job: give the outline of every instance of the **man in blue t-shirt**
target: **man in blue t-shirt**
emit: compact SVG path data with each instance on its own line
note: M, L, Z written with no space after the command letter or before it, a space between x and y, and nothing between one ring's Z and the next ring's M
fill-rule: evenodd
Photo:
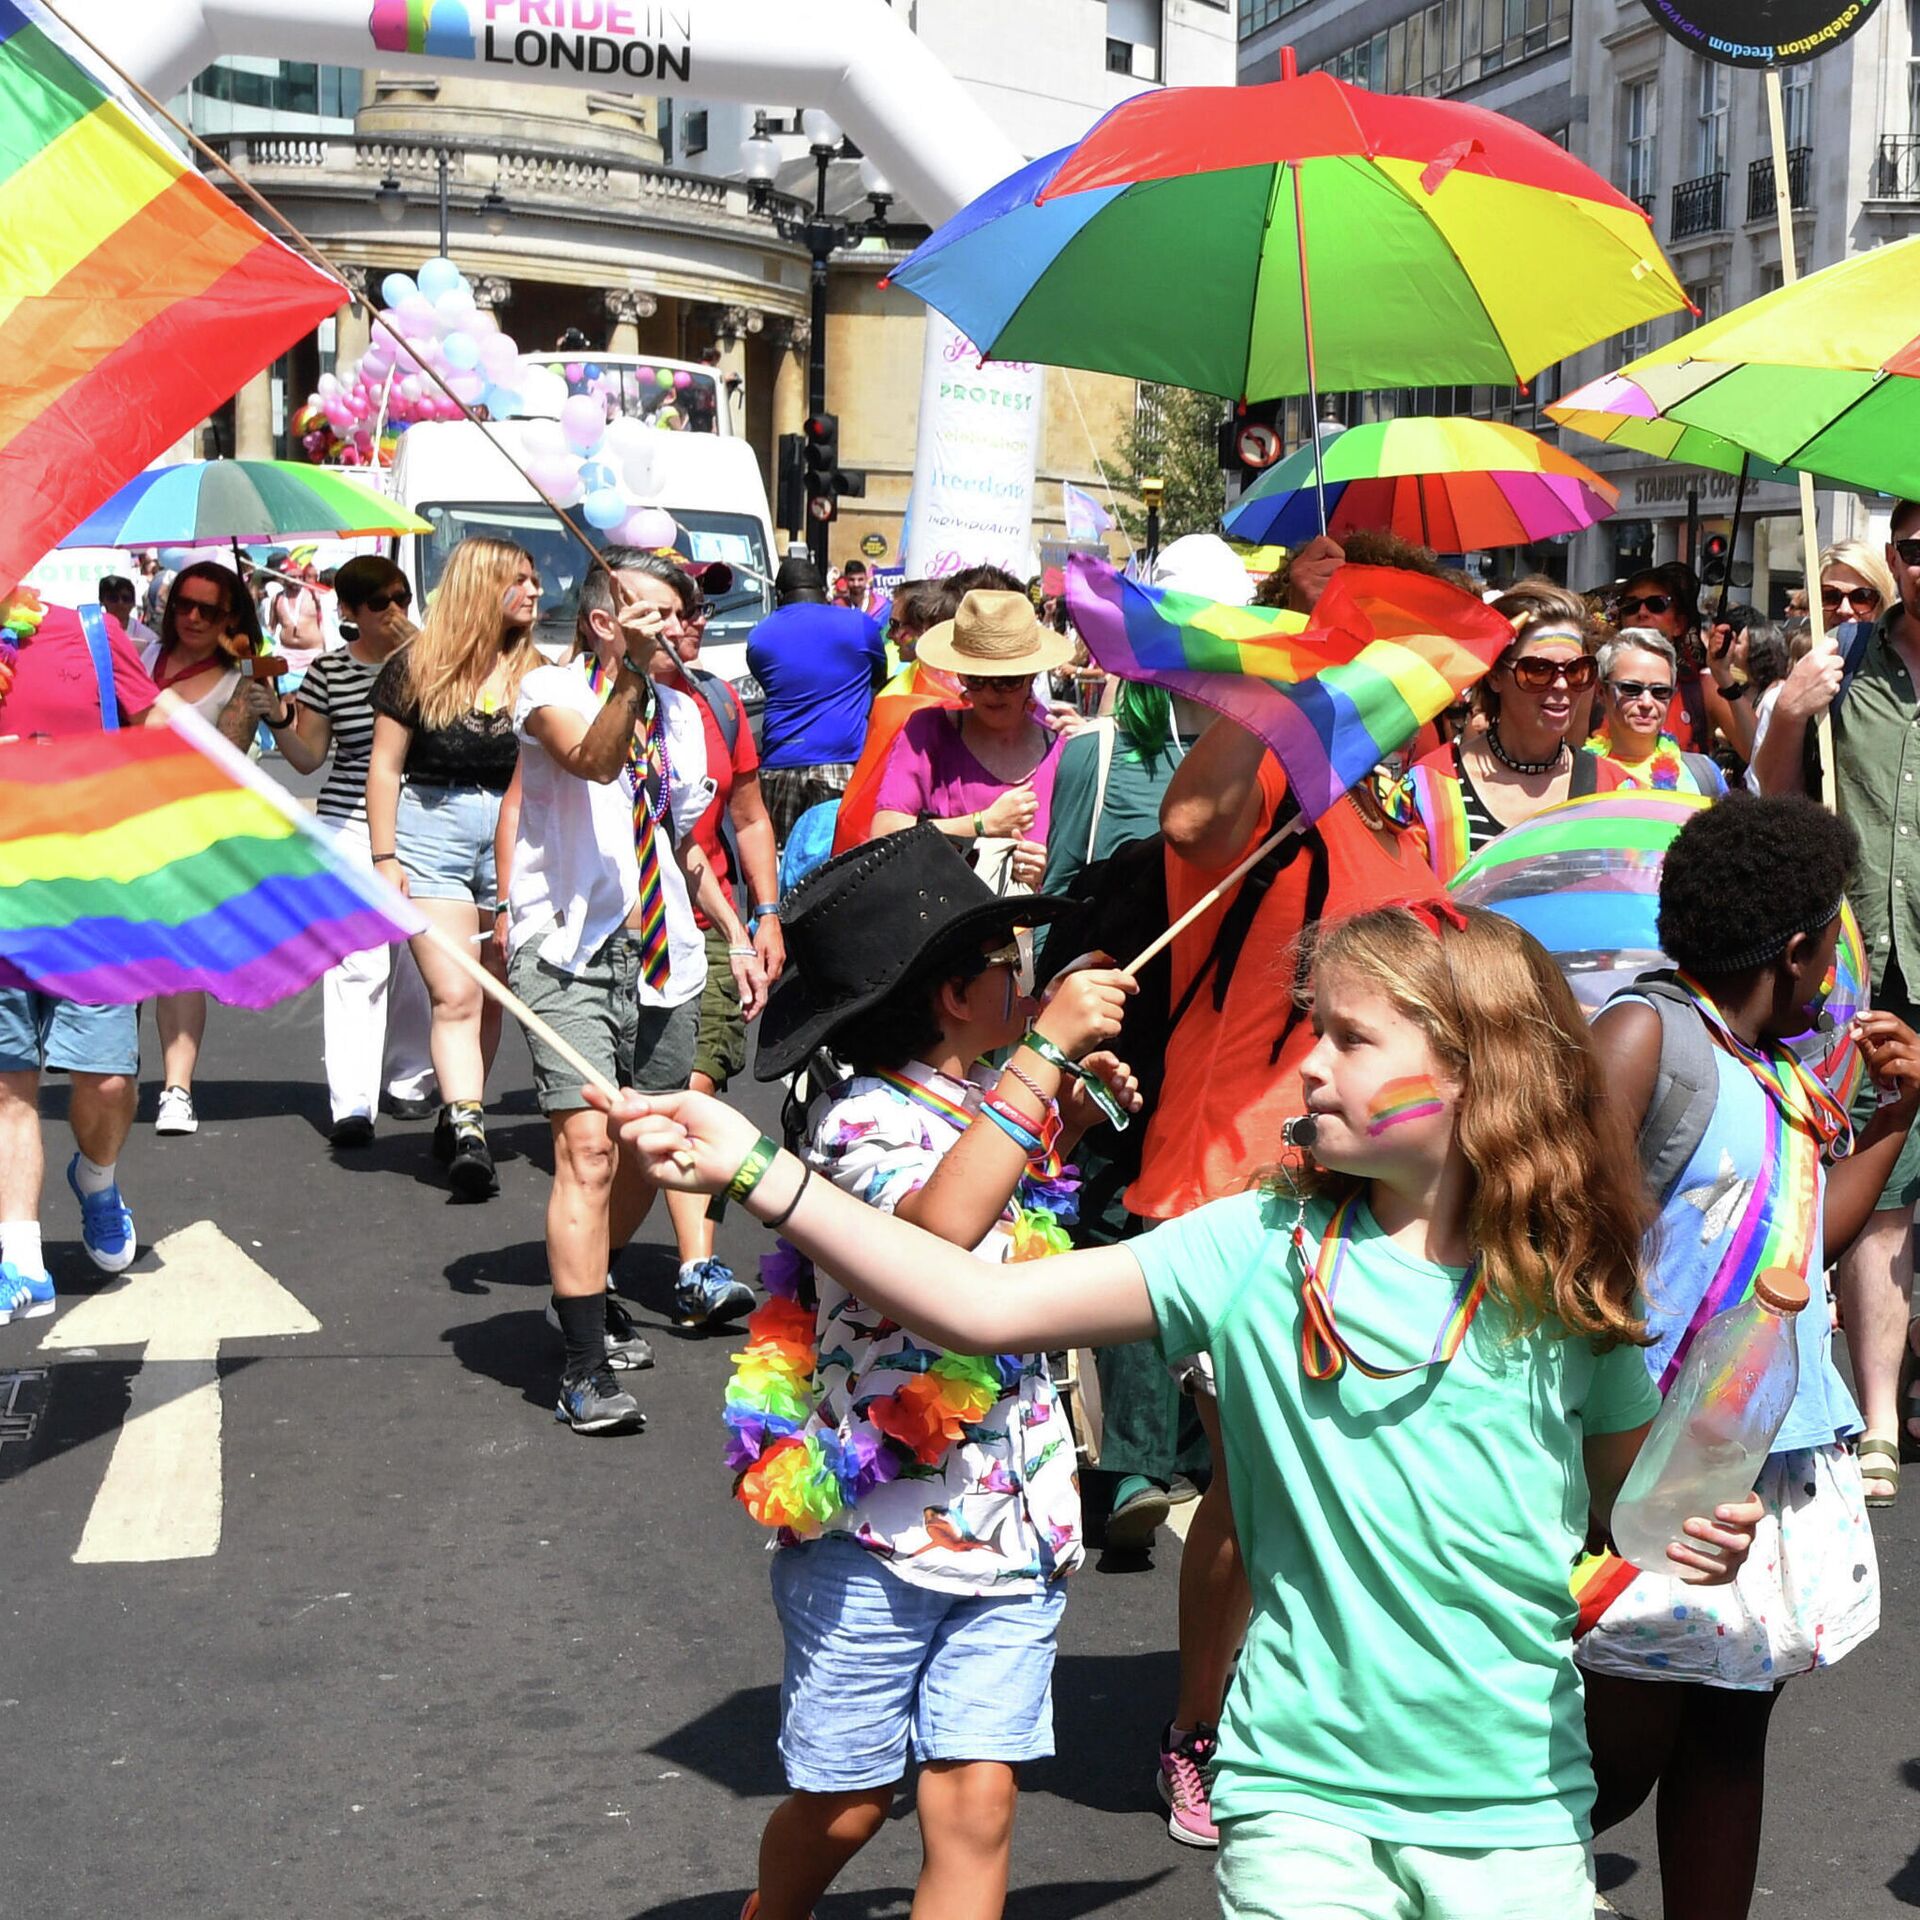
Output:
M841 796L864 743L873 696L886 677L883 628L865 612L828 604L824 581L811 559L795 555L781 562L775 580L777 607L753 632L747 645L747 665L765 693L760 781L777 838L783 843L794 821L809 807Z

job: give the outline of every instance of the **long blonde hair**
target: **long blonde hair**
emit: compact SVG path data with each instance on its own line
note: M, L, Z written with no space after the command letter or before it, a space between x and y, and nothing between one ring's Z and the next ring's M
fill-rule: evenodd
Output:
M1314 945L1315 980L1337 975L1365 983L1421 1029L1438 1060L1465 1088L1455 1119L1459 1143L1475 1176L1468 1210L1472 1244L1485 1258L1488 1289L1508 1307L1517 1330L1529 1330L1550 1316L1569 1332L1610 1343L1648 1343L1637 1308L1643 1237L1653 1217L1634 1145L1610 1101L1589 1027L1574 996L1546 951L1514 923L1483 910L1464 909L1464 929L1442 920L1438 937L1405 907L1387 907L1320 928ZM1313 1178L1318 1189L1342 1195L1361 1186L1356 1176L1329 1172Z
M1882 551L1856 539L1835 540L1818 555L1819 572L1822 579L1830 565L1840 565L1852 571L1880 594L1882 613L1899 602L1899 592Z
M487 681L504 658L509 677L504 701L510 710L522 679L539 661L530 626L512 627L503 616L503 601L521 567L534 568L532 556L515 543L490 537L471 536L453 548L422 627L406 647L408 684L423 728L435 730L451 726L476 710Z

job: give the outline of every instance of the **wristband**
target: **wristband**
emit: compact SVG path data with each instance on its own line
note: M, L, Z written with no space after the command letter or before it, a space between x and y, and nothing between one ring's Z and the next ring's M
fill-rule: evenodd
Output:
M755 919L779 917L780 909L778 903L759 902L754 904L752 911L752 915Z
M293 725L298 717L291 703L285 717L277 721L269 717L263 716L268 729L275 732L283 730Z
M973 818L973 833L976 840L987 837L983 812L976 812Z
M793 1216L813 1177L813 1168L803 1162L803 1177L792 1198L779 1214L761 1223L769 1229L776 1231L784 1227Z
M981 1104L980 1113L1013 1141L1030 1158L1041 1151L1043 1144L1038 1134L1032 1131L1018 1113L1005 1102L989 1099Z
M744 1202L762 1179L781 1150L777 1142L762 1133L727 1184L725 1192L729 1198Z
M370 855L371 861L374 864L391 861L396 861L400 858L395 851Z
M1029 1028L1020 1043L1065 1074L1070 1074L1079 1079L1092 1100L1116 1131L1125 1131L1131 1121L1104 1082L1069 1057L1057 1044L1034 1028Z
M750 945L730 945L727 949L728 957L737 957L758 959L757 950Z

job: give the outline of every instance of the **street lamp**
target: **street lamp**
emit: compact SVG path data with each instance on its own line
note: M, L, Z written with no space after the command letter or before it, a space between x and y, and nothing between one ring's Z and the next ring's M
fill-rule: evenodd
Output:
M448 257L450 244L449 174L451 153L449 148L442 146L435 149L437 180L439 256ZM377 211L387 225L398 225L405 215L407 195L395 171L390 166L374 195ZM504 231L508 209L496 186L483 204L482 213L490 233Z
M510 211L508 203L496 185L490 188L481 205L481 216L484 227L488 234L496 237L504 233L508 224Z
M404 216L406 207L406 195L397 176L390 167L382 179L374 196L377 211L383 222L391 226L398 225Z
M754 211L768 215L782 239L805 246L811 259L808 415L815 418L826 413L826 345L829 266L833 253L850 243L868 238L889 239L892 232L886 215L893 198L889 183L871 162L862 162L861 179L873 210L867 219L855 221L829 216L827 205L830 166L843 152L845 137L840 125L824 111L809 108L801 114L801 129L815 164L815 194L811 210L803 202L774 193L781 156L763 114L756 115L753 131L740 148L740 163ZM812 520L808 528L808 546L823 575L828 567L828 525Z

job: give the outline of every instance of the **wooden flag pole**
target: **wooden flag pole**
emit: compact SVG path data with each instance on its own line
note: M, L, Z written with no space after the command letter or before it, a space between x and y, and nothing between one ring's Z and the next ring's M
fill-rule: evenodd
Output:
M1296 814L1264 840L1234 868L1189 908L1127 965L1123 971L1135 975L1188 927L1208 912L1235 885L1277 847L1305 830L1307 823L1303 816Z
M1764 77L1768 112L1783 285L1792 285L1798 279L1781 74L1777 66L1768 66ZM1799 474L1803 558L1808 611L1814 652L1822 652L1833 644L1825 629L1820 599L1819 546L1813 476L1803 469ZM1829 716L1823 715L1815 724L1822 775L1822 801L1831 810L1838 811L1837 776Z

